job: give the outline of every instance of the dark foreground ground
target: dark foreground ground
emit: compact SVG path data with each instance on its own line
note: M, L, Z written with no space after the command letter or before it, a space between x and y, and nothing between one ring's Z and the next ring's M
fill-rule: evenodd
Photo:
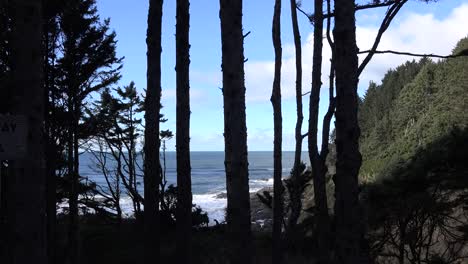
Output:
M119 225L114 223L106 223L100 220L91 219L82 219L82 223L80 232L82 244L81 253L81 259L80 263L98 264L113 263L143 263L143 243L141 226L130 219ZM227 242L227 234L225 225L218 225L218 226L193 229L193 237L192 241L193 251L193 263L201 263L205 264L214 263L227 263L226 257L229 253ZM253 263L271 263L271 236L270 232L254 230L253 233L254 255L254 259ZM293 245L285 246L285 251L286 263L311 263L310 249L311 241L302 241ZM176 249L175 228L163 228L164 232L161 235L161 258L160 263L173 263L175 260ZM57 254L57 263L64 263L67 254L66 247L66 233L65 224L58 225L57 233L58 237Z

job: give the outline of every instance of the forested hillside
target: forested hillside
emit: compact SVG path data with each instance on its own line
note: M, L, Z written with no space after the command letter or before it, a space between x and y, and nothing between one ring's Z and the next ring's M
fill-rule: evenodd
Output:
M389 172L395 164L409 159L432 143L448 135L455 130L464 130L468 125L468 60L462 57L446 59L436 62L426 58L420 60L408 62L388 72L383 79L381 84L370 83L368 90L361 102L359 115L361 131L360 145L363 158L363 164L360 175L364 180L372 180ZM453 55L468 48L468 38L464 38L458 43L453 52Z

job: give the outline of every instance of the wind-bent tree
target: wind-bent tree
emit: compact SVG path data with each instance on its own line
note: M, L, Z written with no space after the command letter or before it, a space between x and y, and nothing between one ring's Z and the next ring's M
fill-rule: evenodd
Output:
M301 187L302 189L300 178L303 172L299 170L301 163L302 144L304 137L302 134L303 115L302 90L302 50L301 37L298 24L297 13L297 5L296 0L290 0L291 15L295 50L296 74L296 110L297 116L295 130L295 151L292 175L288 188L290 199L290 209L291 211L288 220L289 233L294 233L296 224L301 212L302 205L301 200Z
M314 192L314 198L317 214L317 245L318 259L319 263L330 263L329 257L330 243L330 219L328 211L326 184L326 168L325 161L326 157L319 152L318 145L318 126L319 108L320 94L322 83L321 79L322 73L323 30L323 0L315 0L314 5L314 33L313 56L312 81L312 88L310 93L308 143L309 156L312 168Z
M334 62L336 73L336 140L335 138L337 155L335 182L335 223L336 227L335 248L338 263L365 263L361 248L364 232L359 202L358 183L358 176L361 163L361 155L359 151L359 139L360 131L358 123L358 96L357 92L358 76L358 61L356 40L355 5L354 1L342 0L335 0L335 17L334 38L335 42L334 53Z
M149 4L147 36L146 40L147 46L147 86L145 102L145 112L144 153L145 157L144 164L144 241L145 259L146 263L153 263L159 260L160 251L159 244L159 224L160 220L159 207L160 162L159 157L159 152L160 142L159 138L160 128L159 123L161 103L161 54L162 50L161 45L162 15L163 0L150 0Z
M282 58L281 35L280 24L281 26L281 0L275 0L272 28L272 36L275 53L275 65L274 78L271 99L274 117L274 190L273 213L273 246L272 263L282 263L281 235L283 219L283 194L282 171L282 122L281 99L281 74Z
M190 17L189 12L189 0L177 0L176 48L177 95L176 116L176 140L177 162L177 185L178 189L177 196L177 249L178 263L191 263L191 230L192 222L191 217L192 203L191 180L190 149L190 121L189 70L190 58L189 51L190 47L189 40L189 22Z
M12 18L13 23L11 65L14 94L11 114L25 117L27 125L27 136L25 144L27 150L22 158L13 162L14 174L12 178L11 193L11 213L8 219L11 225L11 251L12 258L10 263L34 263L43 264L47 263L45 199L45 181L43 127L44 113L44 97L42 81L43 62L42 57L42 2L31 0L19 0L14 3Z
M227 220L231 250L230 259L232 264L243 263L251 263L251 230L249 184L248 180L247 137L245 102L244 61L244 52L243 43L244 37L242 27L242 0L220 0L220 10L222 55L224 118L225 161L227 192Z
M143 198L138 190L140 174L137 173L139 169L137 143L141 139L140 132L142 119L137 117L141 111L142 101L133 81L130 84L121 88L113 89L114 94L108 88L101 92L101 99L93 103L93 108L87 110L83 125L87 133L93 135L91 139L87 143L87 151L93 155L96 166L95 170L103 175L106 183L105 187L98 184L93 192L105 198L106 202L101 205L97 204L93 209L108 214L115 212L115 216L120 224L122 216L122 211L120 203L121 193L125 193L131 198L135 217L138 222L141 216L141 206L143 202Z

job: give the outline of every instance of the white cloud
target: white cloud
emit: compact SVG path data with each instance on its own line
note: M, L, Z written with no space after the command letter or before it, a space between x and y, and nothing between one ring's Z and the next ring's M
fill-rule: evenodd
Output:
M418 53L450 54L458 40L468 35L468 28L464 27L468 24L468 4L463 4L456 8L446 17L442 19L437 19L431 14L423 14L411 13L403 17L396 19L384 35L379 46L379 51L388 49ZM247 62L245 66L247 94L246 98L248 102L264 102L269 100L272 86L274 71L274 60L269 61L257 61ZM377 54L373 58L360 77L360 87L365 88L370 80L380 82L386 71L399 65L412 58L411 57L386 54ZM292 44L286 43L283 55L282 80L282 95L285 99L295 97L295 59L292 50ZM307 42L302 46L303 56L303 91L310 91L313 47L313 33L307 37ZM378 30L378 26L363 26L357 25L357 44L361 50L369 49L372 45ZM331 53L325 38L324 40L322 78L324 92L328 87L328 77ZM361 54L360 61L365 57Z
M379 50L393 50L427 54L431 53L436 54L446 55L450 54L458 41L462 38L468 36L468 28L464 25L468 25L468 4L464 4L454 9L447 17L441 19L437 19L431 14L419 14L413 13L408 15L389 28L382 38L379 46ZM412 57L387 54L375 55L363 73L361 79L361 84L365 84L370 80L380 82L384 74L389 68L393 68L410 59ZM359 47L363 50L369 49L373 40L372 38L377 32L378 28L366 28L358 27L357 32L357 38Z

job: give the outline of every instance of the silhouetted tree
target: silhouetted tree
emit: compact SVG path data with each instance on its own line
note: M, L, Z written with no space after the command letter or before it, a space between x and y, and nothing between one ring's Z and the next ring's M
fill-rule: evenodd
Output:
M104 206L116 211L119 221L122 213L120 206L120 194L124 191L132 200L135 218L139 220L143 198L138 190L139 179L141 176L137 173L139 169L137 144L140 138L141 119L136 116L142 111L141 106L142 102L140 97L133 82L128 85L122 88L114 89L114 96L109 89L105 89L101 94L101 98L98 102L94 103L94 108L88 110L84 120L83 126L85 131L90 134L92 138L88 142L88 150L93 156L97 166L97 171L103 174L106 181L106 186L96 186L95 193L100 195L105 198Z
M74 0L67 4L60 18L61 38L63 43L61 48L63 55L58 61L58 73L59 77L58 84L66 96L67 136L67 174L70 186L69 199L69 215L70 219L69 234L69 252L68 256L71 263L79 263L79 255L78 204L78 190L80 181L79 168L79 141L85 137L80 130L80 121L83 115L83 107L89 94L96 92L117 82L120 78L119 70L122 59L116 58L116 36L115 32L109 33L109 19L101 23L95 6L95 0L86 0L82 1Z
M361 156L358 142L360 133L357 116L358 104L357 86L358 82L358 62L356 41L355 6L354 1L340 0L335 0L335 25L334 29L335 51L334 63L336 72L336 90L337 94L336 101L336 146L337 156L335 181L335 224L336 228L335 249L338 263L365 263L362 254L361 245L364 238L364 227L362 222L361 211L359 203L358 176L361 163Z
M24 117L27 121L27 141L22 143L28 148L23 157L10 163L14 168L14 174L12 178L11 190L9 223L11 224L11 251L12 258L10 263L36 263L43 264L47 263L45 199L45 169L43 132L44 108L42 77L43 66L42 57L42 1L19 0L14 2L12 10L12 20L11 71L14 90L12 106L10 110L12 114Z
M176 44L176 57L177 89L176 143L177 159L177 186L178 190L177 195L177 253L178 263L191 263L191 230L192 222L191 217L192 203L191 180L190 149L190 119L189 70L190 58L189 51L190 47L189 40L189 28L190 24L189 5L189 0L177 0L177 7Z
M160 175L160 165L159 154L160 142L159 135L160 129L159 123L161 103L161 54L162 50L161 45L162 12L163 0L150 0L149 4L147 36L146 40L147 46L147 86L145 102L145 121L144 144L144 241L145 259L146 263L153 263L159 260L160 251L159 236L159 225L160 221L159 212L160 197L159 193Z
M323 28L323 0L315 0L314 5L314 32L312 80L312 87L310 95L309 116L308 143L309 156L312 168L314 191L314 197L317 216L317 242L318 246L317 250L319 263L329 263L330 235L330 219L328 211L326 184L326 167L325 162L326 158L321 155L318 148L318 124L319 104L321 87L322 83L321 79L322 73Z
M282 57L281 36L281 32L280 28L281 24L281 0L275 0L274 11L272 26L272 36L275 53L275 66L274 79L271 98L270 100L273 106L274 124L274 190L273 213L273 232L272 263L282 263L282 257L281 238L283 219L283 194L282 171L282 123L281 100L281 71Z
M244 57L242 19L242 0L220 0L221 39L222 43L223 96L224 106L225 161L227 192L227 218L231 248L230 263L251 263L251 252L252 248L251 237L250 200L248 178L247 141L245 102L244 63Z
M296 74L296 110L297 116L295 130L295 151L293 168L289 182L290 184L288 188L290 200L290 210L291 210L288 221L289 232L294 234L296 224L301 212L302 205L301 200L301 192L302 186L299 185L300 181L299 177L303 174L300 170L301 163L302 143L305 136L302 133L303 116L302 91L302 50L301 37L298 24L297 13L297 5L296 0L290 0L291 10L291 17L292 21L295 50Z

